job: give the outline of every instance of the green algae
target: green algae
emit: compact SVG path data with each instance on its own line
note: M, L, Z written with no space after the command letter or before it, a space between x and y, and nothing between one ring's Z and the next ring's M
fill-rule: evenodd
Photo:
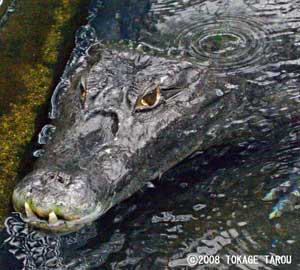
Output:
M61 73L73 46L75 31L84 21L87 15L88 0L27 0L18 2L16 10L11 16L8 21L0 31L0 147L0 225L11 210L11 196L13 188L20 177L25 164L29 167L30 159L28 154L31 150L32 142L41 123L40 119L46 115L47 105L51 92Z

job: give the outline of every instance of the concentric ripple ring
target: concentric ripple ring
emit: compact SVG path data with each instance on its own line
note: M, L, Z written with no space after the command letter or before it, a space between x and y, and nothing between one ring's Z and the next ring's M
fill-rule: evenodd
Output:
M254 69L260 68L265 62L266 55L270 52L269 41L269 36L268 29L264 27L263 23L253 20L246 19L242 17L230 16L220 17L195 22L191 25L184 25L182 29L177 36L175 40L175 45L179 50L187 53L196 60L201 65L211 65L215 70L223 71L227 73L231 71L236 73L237 71L250 72Z

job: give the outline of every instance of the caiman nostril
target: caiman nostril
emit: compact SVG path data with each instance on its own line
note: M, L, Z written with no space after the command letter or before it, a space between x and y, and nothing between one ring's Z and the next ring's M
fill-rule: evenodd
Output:
M62 177L58 176L57 179L58 182L62 184L64 183L64 179Z
M69 184L71 180L71 176L67 174L60 172L59 174L58 172L55 178L56 181L62 184L67 185Z

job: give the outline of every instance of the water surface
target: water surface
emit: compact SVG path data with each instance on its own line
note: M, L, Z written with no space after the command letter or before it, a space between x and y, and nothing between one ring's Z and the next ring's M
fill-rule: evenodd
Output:
M226 87L240 92L251 91L252 95L247 108L250 113L260 109L263 117L256 131L262 136L260 141L250 140L238 145L224 145L213 148L183 163L164 175L162 179L114 208L100 220L78 233L66 236L49 236L28 228L16 213L6 221L6 231L1 235L4 241L2 253L10 259L3 263L15 265L11 269L44 269L187 269L185 257L190 253L219 256L232 255L292 255L292 265L267 264L262 258L256 265L229 265L222 259L219 265L198 266L194 269L300 269L299 251L300 245L300 210L284 214L281 218L270 220L268 216L272 209L272 203L264 203L261 199L268 190L284 182L296 183L300 177L300 119L285 103L275 108L269 106L268 99L280 92L287 99L300 100L299 76L300 72L300 0L237 0L233 1L205 0L155 0L151 1L92 1L90 23L77 34L77 48L66 69L77 62L90 44L102 39L108 40L130 39L140 44L144 49L178 58L185 58L201 66L212 69L221 80L227 79ZM269 121L268 115L276 116L278 110L286 111L292 119L288 128ZM57 116L56 98L68 79L64 76L52 99L52 117ZM244 127L238 122L230 122L229 116L225 125L238 129ZM282 131L282 136L273 137L272 128Z

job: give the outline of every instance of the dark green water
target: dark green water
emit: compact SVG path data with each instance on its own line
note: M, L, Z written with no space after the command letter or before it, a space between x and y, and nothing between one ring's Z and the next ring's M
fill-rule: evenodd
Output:
M4 242L1 250L0 261L8 269L56 269L188 269L186 257L191 253L221 260L215 264L197 265L194 269L300 269L299 249L300 245L300 209L273 220L267 218L274 204L261 201L266 192L284 182L296 183L300 177L300 119L292 116L290 125L282 138L274 138L267 143L264 139L270 129L268 121L262 121L260 128L263 135L260 141L247 141L239 145L225 145L211 149L190 160L186 161L164 175L160 181L112 209L108 214L80 232L66 236L48 236L27 227L16 213L6 220L6 230L0 235ZM300 99L300 2L289 0L224 1L188 0L116 1L93 1L91 5L92 12L89 25L78 34L77 48L70 65L78 60L88 46L98 39L131 39L139 42L148 49L164 51L177 57L183 55L203 66L210 66L220 78L237 76L257 91L252 104L260 107L260 92L268 91L270 95L278 89L289 99ZM229 265L226 260L226 255L233 257L239 255L260 255L257 263ZM265 259L267 255L291 255L291 263L277 265ZM55 98L63 84L58 86L52 101L52 116L56 115ZM227 87L243 91L244 84L228 84ZM238 129L240 123L229 123ZM267 113L277 114L270 107ZM283 105L281 109L293 114Z

